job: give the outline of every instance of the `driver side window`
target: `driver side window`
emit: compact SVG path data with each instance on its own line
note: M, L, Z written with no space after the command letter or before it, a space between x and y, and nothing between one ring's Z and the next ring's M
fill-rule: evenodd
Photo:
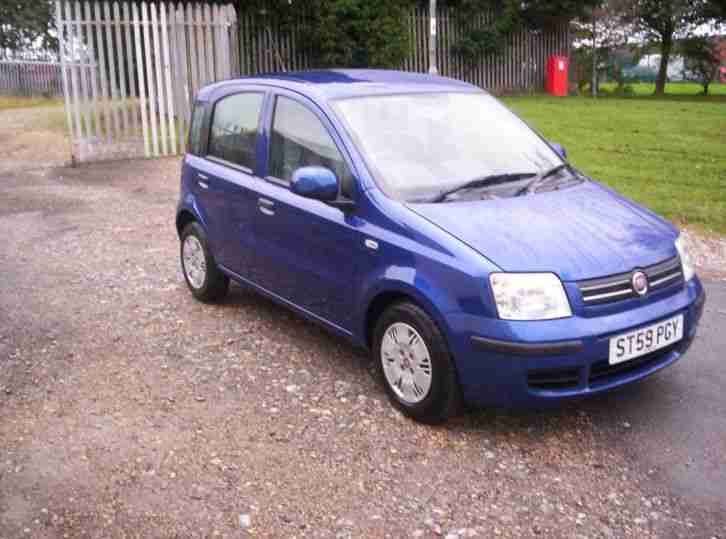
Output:
M352 174L330 135L318 117L306 107L299 103L283 96L278 96L276 100L273 120L270 152L269 175L289 183L292 179L293 174L298 168L306 166L321 166L332 170L336 175L340 183L342 196L350 197L352 190Z

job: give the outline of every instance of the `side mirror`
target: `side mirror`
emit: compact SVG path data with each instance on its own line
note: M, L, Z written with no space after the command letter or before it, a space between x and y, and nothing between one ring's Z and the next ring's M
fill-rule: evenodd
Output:
M315 166L303 167L296 170L293 175L291 185L291 189L294 193L304 197L327 202L336 200L338 196L338 181L335 174L327 168Z
M561 157L565 160L567 159L567 152L565 148L561 145L557 143L551 142L550 145L555 152Z

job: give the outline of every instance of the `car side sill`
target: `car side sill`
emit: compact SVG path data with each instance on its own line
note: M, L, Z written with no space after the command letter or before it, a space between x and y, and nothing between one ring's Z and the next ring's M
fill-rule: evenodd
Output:
M552 342L528 343L522 343L492 339L479 336L471 336L472 345L480 349L496 352L530 356L565 355L577 353L583 349L583 343L579 340Z
M223 266L219 265L219 269L236 281L255 290L256 291L312 320L350 339L353 339L353 333L314 313L294 303L243 277L231 270Z

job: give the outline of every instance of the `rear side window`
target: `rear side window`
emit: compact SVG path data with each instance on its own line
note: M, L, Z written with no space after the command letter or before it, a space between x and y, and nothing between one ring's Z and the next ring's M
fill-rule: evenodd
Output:
M189 135L189 153L197 155L200 155L201 151L201 132L204 118L205 108L204 103L197 103L194 107Z
M208 155L216 157L251 170L255 168L256 140L259 121L264 95L260 93L242 93L225 97L217 102L214 109L209 138Z
M348 167L330 135L318 117L306 107L291 99L279 96L276 101L273 124L270 157L270 175L278 179L290 182L296 169L306 166L320 166L328 168L336 174L341 185L342 194L349 197L351 192L352 176Z

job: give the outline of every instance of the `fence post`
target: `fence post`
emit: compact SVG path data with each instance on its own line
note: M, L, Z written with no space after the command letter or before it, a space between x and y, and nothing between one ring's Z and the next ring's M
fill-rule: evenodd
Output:
M173 89L171 77L171 71L169 47L170 47L169 35L167 25L167 6L163 3L159 3L160 13L160 19L163 57L163 63L164 79L166 87L168 126L170 138L170 149L172 154L177 154L177 136L175 126L174 102L172 93Z
M182 5L178 5L176 12L177 32L177 41L179 61L178 66L178 78L182 83L179 88L184 90L180 94L181 99L180 104L180 111L183 111L185 124L190 123L191 108L190 103L192 98L189 77L190 65L188 55L186 27L185 24L185 13ZM182 131L182 143L184 146L184 131Z
M129 12L129 5L125 0L122 4L123 19L126 24L125 39L127 67L129 78L129 98L131 102L130 112L131 118L131 129L134 134L138 129L138 115L137 113L138 103L136 99L137 93L136 82L136 78L133 59L134 57L132 45L132 35L134 30L138 31L138 28L133 26Z
M135 55L137 68L139 88L139 102L141 113L142 132L143 136L145 156L151 158L151 152L148 127L147 110L147 87L145 79L144 60L144 56L142 50L142 27L139 18L138 7L135 2L131 4L132 11L133 23L135 30L134 34L135 48Z
M180 147L182 143L181 129L184 123L183 116L182 92L183 88L183 80L181 76L179 48L177 30L176 9L172 1L167 6L167 22L169 41L169 53L170 57L169 64L171 80L171 97L173 100L172 118L175 137L178 137Z
M239 25L235 10L233 6L229 5L226 8L229 23L228 26L228 42L230 47L231 69L231 76L236 77L240 76L241 70L240 50L241 42L239 31Z
M203 7L204 19L203 27L204 29L206 54L206 62L207 84L213 83L216 79L215 72L214 49L212 36L213 28L211 17L211 7L205 3Z
M81 138L82 134L80 123L80 113L78 91L78 76L73 64L75 57L75 39L73 25L73 20L71 8L71 1L67 0L65 4L66 22L65 26L66 30L67 41L71 44L71 53L70 78L72 93L71 103L73 103L72 136L74 142Z
M113 123L114 139L118 140L118 138L121 133L121 119L119 115L118 104L118 100L119 94L116 75L116 62L112 31L113 31L113 24L109 2L106 0L104 3L104 28L106 35L106 42L108 55L109 79L109 84L111 99L110 107Z
M92 112L92 117L94 125L94 131L97 139L101 138L100 124L98 112L98 75L96 69L97 65L95 61L96 56L93 41L93 28L91 15L90 2L86 0L84 4L84 16L86 20L87 27L86 34L89 51L89 58L93 58L93 66L90 70L91 80L91 88L93 101L90 107Z
M101 128L102 135L105 128L106 136L106 141L111 142L111 130L110 103L108 85L108 77L106 67L106 62L105 47L103 38L101 5L97 1L94 6L94 11L96 36L96 40L98 47L100 86L101 95L97 106L100 110L100 116L99 123L102 123Z
M74 11L76 19L74 23L76 30L76 38L79 42L77 45L78 65L80 72L80 80L81 84L80 91L80 100L82 123L80 126L81 136L83 138L91 136L91 124L89 116L89 112L87 104L90 105L90 98L88 95L88 84L87 75L85 67L87 58L87 54L83 46L83 15L80 2L76 0L74 5L75 7Z
M65 56L65 40L64 25L62 25L62 7L61 0L56 0L56 25L58 38L59 58L61 66L63 94L64 98L64 105L66 116L66 121L69 135L73 138L73 128L70 104L67 74ZM76 158L73 145L71 140L71 164L76 165Z
M430 0L429 9L429 21L430 25L429 40L429 73L434 75L438 74L437 61L437 49L436 45L437 35L437 12L436 10L437 4L436 0Z
M195 88L195 93L198 93L199 89L205 85L208 81L204 64L204 34L202 11L201 5L197 5L194 12L195 16L193 26L196 38L196 44L198 72L197 86Z
M223 5L216 10L217 23L216 30L218 38L216 42L220 49L217 55L221 62L221 68L218 74L218 79L223 80L231 79L231 69L228 20L227 15L227 11Z
M127 84L126 63L123 56L128 55L128 51L123 51L121 29L121 18L119 4L115 0L112 7L113 11L113 23L115 30L115 39L117 50L119 87L120 87L120 103L121 109L122 131L124 136L128 136L131 123L127 98Z
M166 105L164 91L163 75L161 65L161 46L159 34L159 24L157 14L157 7L153 2L149 4L150 12L150 27L152 35L153 47L153 63L150 64L150 69L154 69L157 96L156 103L158 105L159 117L159 126L161 141L161 155L165 156L168 155L167 124Z

